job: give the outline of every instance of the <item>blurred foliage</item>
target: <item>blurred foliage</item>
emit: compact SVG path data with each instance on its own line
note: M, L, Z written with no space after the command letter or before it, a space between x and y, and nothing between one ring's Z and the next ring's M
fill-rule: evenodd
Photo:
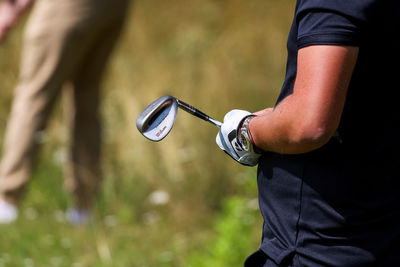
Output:
M96 206L95 219L89 226L76 228L67 224L62 215L71 200L62 189L62 164L65 158L67 136L61 108L57 105L45 135L39 163L21 207L21 216L17 223L9 226L0 226L0 266L241 266L244 258L258 247L261 229L261 217L254 207L257 196L255 168L241 166L226 156L215 144L217 128L180 111L173 129L167 138L158 143L152 143L141 136L136 129L135 120L142 109L161 95L172 94L221 121L225 113L234 108L255 111L274 104L282 82L285 68L286 41L295 1L283 0L137 0L132 4L123 34L110 62L108 71L104 78L102 114L104 118L104 161L105 180ZM0 47L0 132L1 144L17 79L25 19ZM153 196L164 196L164 200L155 201Z
M246 257L256 250L254 244L254 240L260 240L261 222L258 209L258 199L252 194L255 190L253 181L255 173L249 173L243 180L243 185L247 192L240 195L227 198L223 200L222 211L216 216L213 228L213 235L202 250L194 252L188 259L187 266L194 267L212 266L216 267L231 266L237 266L244 261Z
M246 258L246 256L250 254L249 248L253 246L251 235L254 230L255 220L255 215L249 212L251 211L242 198L238 197L234 197L226 200L220 216L216 219L215 232L216 239L206 247L206 251L202 254L197 252L191 257L189 258L188 265L193 267L202 266L236 266Z

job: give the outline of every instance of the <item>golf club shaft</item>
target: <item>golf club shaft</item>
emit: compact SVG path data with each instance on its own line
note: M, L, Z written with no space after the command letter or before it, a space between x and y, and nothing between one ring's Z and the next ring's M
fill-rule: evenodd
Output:
M220 128L222 124L222 123L218 121L207 115L201 111L194 107L178 99L176 99L178 106L179 107L189 113L201 119L209 122L215 125Z

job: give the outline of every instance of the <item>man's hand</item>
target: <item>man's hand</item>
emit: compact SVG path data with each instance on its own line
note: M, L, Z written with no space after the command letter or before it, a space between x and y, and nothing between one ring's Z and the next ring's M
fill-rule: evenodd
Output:
M17 15L16 11L15 6L12 2L8 1L1 1L0 4L0 43L4 40L6 35L9 30L14 24L16 20Z
M16 23L21 14L31 5L34 0L13 0L15 1L7 0L2 0L4 1L0 1L0 43L5 40L6 36L9 31Z
M240 127L244 119L252 115L250 112L241 110L233 110L225 114L224 121L216 138L216 142L219 147L230 156L235 160L244 165L250 166L254 166L258 164L258 160L261 155L256 153L247 151L246 148L241 145L237 138L238 134L238 127Z

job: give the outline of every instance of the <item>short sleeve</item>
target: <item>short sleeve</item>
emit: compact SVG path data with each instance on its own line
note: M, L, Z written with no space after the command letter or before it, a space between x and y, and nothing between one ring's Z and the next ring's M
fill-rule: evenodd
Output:
M300 0L296 10L295 18L298 32L297 41L298 48L300 48L311 45L325 44L330 45L338 45L359 46L361 41L361 37L366 28L369 20L373 13L373 9L376 1L370 0Z

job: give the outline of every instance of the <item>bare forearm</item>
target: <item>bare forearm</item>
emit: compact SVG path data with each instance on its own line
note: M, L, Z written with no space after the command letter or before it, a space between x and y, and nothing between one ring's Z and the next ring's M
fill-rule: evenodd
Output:
M257 116L250 121L249 128L256 146L264 150L280 153L289 154L305 153L321 147L330 139L338 127L345 101L347 89L358 54L358 49L354 47L330 46L311 46L299 50L298 61L298 70L294 87L293 93L281 101L277 107L256 112Z
M271 108L255 113L257 116L250 121L250 131L256 146L261 149L268 151L284 154L292 154L305 153L316 149L326 143L334 131L327 131L327 129L318 128L318 127L311 118L309 119L305 118L305 114L294 108L296 106L292 103L296 101L293 97L289 96L274 109Z

